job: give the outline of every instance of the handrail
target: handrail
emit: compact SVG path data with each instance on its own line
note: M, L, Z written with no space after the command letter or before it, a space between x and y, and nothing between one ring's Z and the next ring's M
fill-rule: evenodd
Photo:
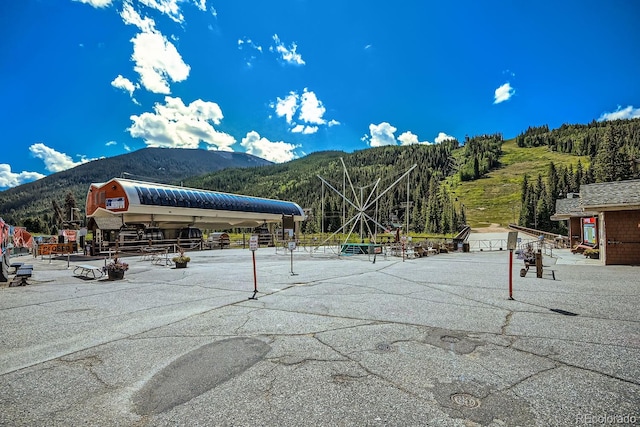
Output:
M568 239L568 236L553 233L545 231L529 228L515 224L509 224L508 227L517 231L521 231L524 233L532 235L537 237L541 235L545 237L545 239L554 240L559 239Z
M461 231L455 236L453 238L454 241L460 240L465 241L467 240L471 232L471 228L469 225L465 225Z

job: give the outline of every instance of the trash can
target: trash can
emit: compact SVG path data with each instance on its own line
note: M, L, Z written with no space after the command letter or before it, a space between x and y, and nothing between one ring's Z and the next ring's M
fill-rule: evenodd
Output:
M468 253L466 252L470 252L470 244L468 242L464 242L466 243L463 243L463 252Z

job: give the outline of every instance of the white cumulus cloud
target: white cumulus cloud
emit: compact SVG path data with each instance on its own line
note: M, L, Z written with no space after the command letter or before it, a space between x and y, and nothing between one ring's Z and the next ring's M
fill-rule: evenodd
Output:
M298 124L298 125L289 130L293 133L312 134L316 133L319 129L318 126L311 126Z
M611 112L603 113L597 121L609 121L621 119L629 119L640 118L640 108L635 108L630 105L623 109L619 105L616 110L617 111Z
M120 14L123 21L126 25L133 25L137 27L144 32L151 32L156 31L155 26L155 22L153 19L146 17L141 17L139 13L135 10L130 1L125 1L123 4L123 8Z
M515 94L515 89L511 87L510 83L507 82L496 89L494 95L494 105L508 100Z
M409 131L407 131L403 133L398 137L398 141L400 141L400 145L404 145L425 144L431 144L431 142L427 141L419 141L419 140L418 136Z
M208 149L214 149L228 151L234 151L230 148L236 141L233 136L217 130L213 126L220 124L223 117L222 111L216 103L204 101L199 99L186 106L180 98L166 96L164 104L156 103L154 107L154 113L147 112L138 116L134 115L130 117L133 123L128 130L131 136L135 138L142 138L147 146L158 147L189 148L198 148L200 143L204 143Z
M193 2L199 10L203 11L203 12L207 10L206 1L207 0L193 0ZM215 10L213 7L211 8L214 13L214 17L215 15Z
M133 96L134 91L140 87L139 84L131 82L130 80L126 78L119 74L111 83L112 86L127 92L134 103L139 104Z
M269 50L278 54L282 60L286 63L294 65L305 65L305 61L303 60L301 55L297 51L297 47L296 43L292 43L290 48L287 48L280 40L277 34L274 34L273 38L275 45L270 47Z
M149 91L154 93L167 94L171 93L168 82L180 82L186 80L190 72L190 68L184 61L174 45L162 34L155 27L155 22L148 17L142 18L129 2L125 2L120 16L126 24L134 25L142 31L131 39L133 46L133 53L131 59L135 62L134 69L139 75L141 84Z
M318 131L320 125L332 126L336 126L341 123L336 120L327 121L324 117L326 109L315 93L304 88L302 94L292 91L284 98L277 98L276 102L269 105L275 110L277 117L284 117L287 123L291 125L290 132L295 133L312 134Z
M297 157L294 150L300 146L280 141L274 142L270 141L266 138L260 136L258 132L254 131L250 131L242 140L241 144L247 153L269 160L276 163L280 163L289 161Z
M285 117L288 124L292 124L294 115L298 109L298 95L294 92L290 92L287 96L281 99L278 96L276 104L272 104L272 108L274 108L278 117Z
M36 172L23 171L19 173L12 172L10 164L0 164L0 188L6 188L15 187L22 184L40 179L46 176Z
M385 121L377 125L373 124L369 124L370 136L366 137L368 144L372 147L377 147L391 145L397 145L396 140L394 134L397 129Z
M88 4L96 8L102 8L110 6L113 2L113 0L72 0L78 2L85 4Z
M304 122L314 124L325 124L326 122L323 117L326 111L326 109L317 97L315 93L309 91L305 88L301 96L299 112L299 119Z
M188 76L191 68L183 61L175 46L159 33L147 33L143 32L135 36L132 40L134 47L134 51L132 57L136 64L134 69L140 76L140 80L143 86L148 90L155 93L166 94L171 93L168 81L177 82L184 81Z
M45 168L49 171L54 173L66 170L75 167L94 159L88 159L83 155L77 155L81 160L75 161L68 155L57 151L41 143L37 143L30 146L29 149L33 156L43 160L45 164Z
M443 132L440 132L434 140L436 144L442 143L443 142L447 140L455 140L456 138L447 134Z
M399 135L396 140L395 133L398 129L386 122L383 122L377 125L373 124L369 124L369 134L362 137L361 140L365 142L372 147L376 147L392 145L398 145L398 141L403 146L418 144L434 144L427 140L420 141L419 136L410 131L406 131ZM441 131L436 137L434 141L437 144L447 140L454 140L455 138Z
M169 18L178 23L184 23L184 17L180 10L179 4L183 0L138 0L138 2L148 7L156 10L168 16ZM206 9L201 9L200 5L196 2L197 7L204 11Z

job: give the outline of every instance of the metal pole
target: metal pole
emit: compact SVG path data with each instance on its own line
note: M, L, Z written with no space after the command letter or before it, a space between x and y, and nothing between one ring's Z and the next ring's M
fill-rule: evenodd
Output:
M293 277L294 276L298 274L294 272L293 265L293 251L295 247L294 246L290 246L289 248L291 253L291 269L290 273Z
M513 279L512 281L513 276L512 271L513 273L513 250L510 250L509 253L509 300L513 300L514 299L512 295L512 285Z
M408 173L407 176L407 193L406 210L405 214L406 218L406 236L408 236L409 232L409 201L410 181L410 173Z
M360 237L361 241L362 241L364 237L363 235L364 231L363 226L363 218L361 214L360 219ZM360 187L360 205L362 208L363 204L363 192L364 188L362 187Z
M257 292L257 275L256 266L255 255L255 251L252 251L253 268L254 284L254 292Z
M324 234L324 218L325 220L324 211L324 181L320 181L322 182L321 193L321 232L323 236Z
M343 228L346 222L346 201L343 197L342 217L342 220ZM346 194L346 167L343 168L343 187L342 194ZM344 162L343 165L344 166Z
M253 269L254 285L254 291L252 296L247 299L252 299L257 300L257 299L256 295L258 291L257 288L257 278L256 265L255 254L255 250L252 250Z

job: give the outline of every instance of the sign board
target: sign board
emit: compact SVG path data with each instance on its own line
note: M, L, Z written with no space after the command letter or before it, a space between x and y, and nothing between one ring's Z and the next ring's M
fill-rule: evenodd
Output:
M282 218L282 222L283 234L282 239L285 240L288 238L292 238L294 233L295 224L294 220L294 216L292 214L291 216L283 215Z
M292 251L296 248L296 243L295 241L292 241L288 242L288 248L291 252Z
M597 244L597 240L596 221L595 217L591 217L582 219L583 235L583 242L594 246Z
M510 250L515 250L517 247L518 237L518 232L516 231L510 231L508 234L507 245L507 249Z
M106 201L105 206L107 210L123 209L125 208L125 204L124 197L118 197L116 198L107 198Z
M257 235L251 235L249 241L249 249L253 251L257 250L259 246L259 242L258 240L259 236Z

